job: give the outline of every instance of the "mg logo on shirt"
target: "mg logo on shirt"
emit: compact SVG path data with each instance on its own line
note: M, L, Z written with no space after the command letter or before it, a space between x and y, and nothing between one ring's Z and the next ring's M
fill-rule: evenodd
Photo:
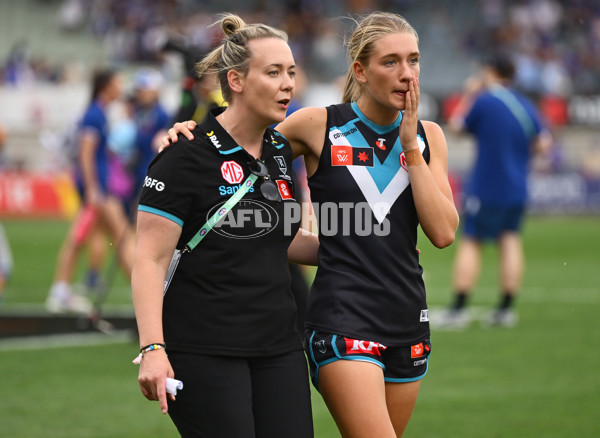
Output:
M233 184L241 183L244 176L244 172L241 166L237 162L233 161L225 161L221 166L221 172L223 177L228 183Z

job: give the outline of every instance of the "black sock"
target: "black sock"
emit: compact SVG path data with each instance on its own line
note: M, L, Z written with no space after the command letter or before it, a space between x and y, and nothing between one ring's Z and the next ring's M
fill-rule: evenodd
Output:
M501 297L501 302L500 300L499 308L500 310L504 310L509 309L512 305L514 301L514 298L515 294L505 292Z
M468 297L467 293L461 292L456 292L455 294L455 298L454 303L452 306L452 310L460 310L465 307Z

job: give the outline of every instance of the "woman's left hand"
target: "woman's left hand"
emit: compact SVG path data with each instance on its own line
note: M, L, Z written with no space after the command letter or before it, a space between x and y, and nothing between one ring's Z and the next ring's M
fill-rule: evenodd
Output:
M418 148L417 139L418 111L418 107L420 95L420 89L418 77L413 76L409 83L409 88L404 101L406 101L404 114L400 126L400 139L403 150L406 151L413 150Z

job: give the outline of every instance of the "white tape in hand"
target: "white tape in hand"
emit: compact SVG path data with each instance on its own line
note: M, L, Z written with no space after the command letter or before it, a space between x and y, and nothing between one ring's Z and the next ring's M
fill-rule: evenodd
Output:
M183 384L182 381L166 377L166 392L175 396L177 394L177 390L181 390L183 388Z

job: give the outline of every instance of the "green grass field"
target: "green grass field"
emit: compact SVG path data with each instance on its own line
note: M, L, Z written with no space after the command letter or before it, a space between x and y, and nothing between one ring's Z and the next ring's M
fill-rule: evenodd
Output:
M529 218L524 232L527 266L523 290L517 302L521 322L515 329L488 330L476 324L461 332L432 332L433 349L428 376L424 380L415 412L406 432L405 437L600 437L600 421L596 413L600 405L599 348L598 339L600 298L600 218ZM0 403L0 437L173 437L177 434L168 417L160 415L157 404L145 400L137 388L137 368L130 363L137 350L137 341L103 336L84 340L87 345L67 346L0 341L0 379L3 397ZM0 311L40 309L51 281L56 252L67 227L63 222L5 221L4 225L13 250L15 268ZM445 306L449 300L453 247L438 251L421 238L420 248L431 308ZM497 297L495 248L486 248L482 277L472 301L474 308L483 311L496 304ZM318 394L313 394L316 438L339 437L334 424ZM132 306L127 283L119 273L109 294L108 308Z

